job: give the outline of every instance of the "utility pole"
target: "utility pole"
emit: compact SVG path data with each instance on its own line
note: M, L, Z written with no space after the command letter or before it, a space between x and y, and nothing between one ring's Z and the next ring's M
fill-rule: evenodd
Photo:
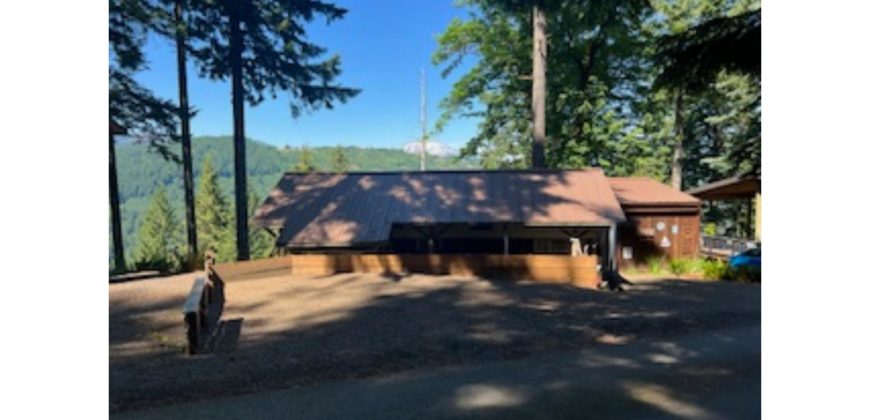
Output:
M232 2L230 17L230 59L232 83L232 101L234 128L234 149L236 224L236 236L237 260L242 261L249 260L247 190L245 141L244 126L244 94L242 82L242 34L239 19L243 5L238 2Z
M420 113L421 132L420 151L420 167L421 171L426 171L426 156L427 140L426 111L426 86L425 69L421 68L420 85L421 92Z
M533 133L532 158L532 168L542 168L546 167L544 155L546 140L546 113L545 108L546 104L547 38L545 13L537 6L533 6L533 60L532 95Z
M175 0L174 16L176 28L176 41L178 76L179 104L181 123L181 134L183 169L183 184L185 197L186 221L188 244L188 268L193 269L195 260L198 253L194 196L194 184L192 170L191 141L190 132L190 115L189 111L186 66L186 25L183 19L183 0Z

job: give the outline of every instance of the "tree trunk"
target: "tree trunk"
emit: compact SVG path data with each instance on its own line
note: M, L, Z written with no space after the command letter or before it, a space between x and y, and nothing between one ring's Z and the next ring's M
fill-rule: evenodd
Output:
M232 85L232 97L234 136L235 203L236 211L236 237L237 259L241 261L249 259L247 200L246 163L244 126L244 94L242 82L242 36L239 19L240 10L238 5L235 5L230 15L231 36L230 45L230 54Z
M123 272L126 270L125 257L122 234L122 229L120 213L119 192L115 156L114 135L110 133L109 140L109 184L112 232L114 256L115 268L115 272Z
M684 154L683 139L683 123L682 118L683 96L682 90L678 90L676 94L674 116L674 146L672 158L671 173L671 184L674 189L682 190L682 162Z
M533 135L532 156L532 168L546 168L545 159L546 129L546 77L547 39L545 14L536 5L533 9L533 69L532 92Z
M183 184L185 196L186 219L188 246L188 268L193 269L198 253L195 209L194 186L192 167L190 125L190 117L188 100L186 66L186 48L185 44L186 30L183 19L183 0L176 0L174 12L176 28L176 41L179 99L179 107L180 111L183 175Z

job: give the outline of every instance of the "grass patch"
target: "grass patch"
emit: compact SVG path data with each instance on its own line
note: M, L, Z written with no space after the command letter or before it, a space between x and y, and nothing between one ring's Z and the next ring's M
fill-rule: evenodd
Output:
M713 280L723 280L727 277L729 269L728 265L724 261L716 260L704 260L701 265L701 269L704 279Z
M646 262L647 268L650 274L657 275L662 274L664 270L665 263L665 259L662 257L650 257Z
M682 258L676 258L668 261L668 266L671 273L678 277L682 276L688 272L690 267L690 260Z

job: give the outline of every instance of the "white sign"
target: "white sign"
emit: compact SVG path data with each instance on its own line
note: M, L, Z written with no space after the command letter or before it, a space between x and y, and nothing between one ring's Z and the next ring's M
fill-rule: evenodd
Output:
M678 225L673 225L672 224L671 229L672 234L677 234L679 232L679 228Z
M671 245L671 243L669 239L665 236L662 240L660 244L661 247L666 248L670 247Z
M665 223L661 221L658 221L656 225L656 229L659 231L663 231L665 228Z

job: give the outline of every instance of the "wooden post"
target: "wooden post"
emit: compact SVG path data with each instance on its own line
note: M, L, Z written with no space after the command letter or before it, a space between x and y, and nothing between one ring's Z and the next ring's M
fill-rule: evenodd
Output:
M532 168L545 168L546 120L546 82L547 60L547 45L546 18L544 12L537 6L533 6L533 60L532 93L533 136L532 159Z
M762 225L761 210L761 192L757 192L755 198L755 230L754 228L755 239L757 242L761 242L761 229Z

